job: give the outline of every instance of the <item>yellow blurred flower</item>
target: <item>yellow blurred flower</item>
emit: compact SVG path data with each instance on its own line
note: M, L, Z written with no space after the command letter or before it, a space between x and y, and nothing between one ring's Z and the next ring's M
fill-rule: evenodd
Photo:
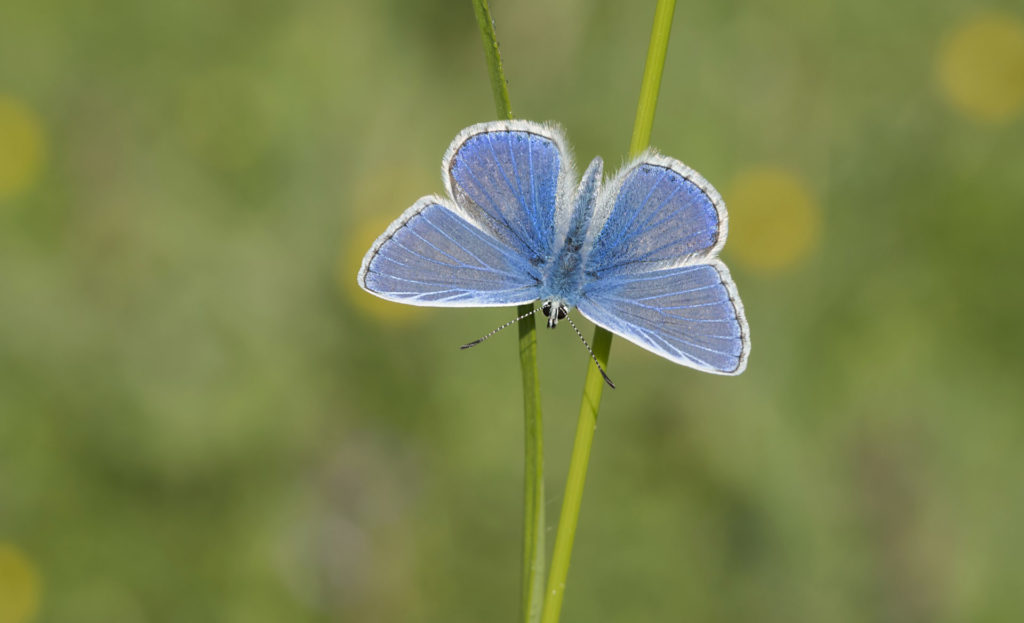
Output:
M35 567L21 551L12 544L0 542L0 623L26 623L33 619L37 611L40 594L40 579Z
M806 184L797 174L778 167L755 167L742 172L734 179L725 196L729 214L729 239L725 248L729 261L734 260L750 269L767 273L781 271L797 263L808 255L820 238L820 214L815 201Z
M959 25L943 44L937 56L937 74L943 93L954 107L971 119L995 123L1010 121L1024 111L1024 22L1009 14L990 12L981 14Z
M419 198L440 186L440 180L434 181L415 174L418 168L411 165L406 166L402 163L389 163L390 165L360 177L360 183L354 190L351 206L353 213L357 215L374 214L370 219L357 217L358 222L342 246L337 272L339 284L357 309L376 320L387 323L406 323L424 316L425 308L383 300L361 289L356 279L364 255L388 226Z
M0 94L0 200L11 197L29 188L37 180L45 156L45 144L41 120L29 107L17 99Z

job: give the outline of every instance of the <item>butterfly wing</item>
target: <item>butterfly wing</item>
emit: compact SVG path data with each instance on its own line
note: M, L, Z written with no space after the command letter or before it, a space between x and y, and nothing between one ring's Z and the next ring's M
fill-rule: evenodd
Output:
M709 263L659 270L641 274L613 276L588 285L578 305L579 312L596 324L674 362L708 372L730 375L740 374L745 368L749 349L749 331L735 286L725 265L715 259Z
M575 177L570 154L560 128L523 121L500 121L475 125L463 130L451 145L443 160L443 172L450 195L475 223L534 265L541 266L550 259L557 235L555 230L567 228L568 214L558 214L558 206L566 204L563 198L572 193L571 185Z
M421 199L390 226L366 254L357 281L366 290L385 299L424 306L504 306L532 302L539 297L543 266L551 257L557 207L572 178L572 166L562 133L557 128L521 121L504 121L474 125L460 132L444 156L442 168L446 185L455 202L433 196Z
M412 206L380 236L365 256L358 277L359 285L372 294L393 301L422 306L501 306L527 303L538 299L541 275L526 259L469 221L443 199L436 197L424 197Z
M601 192L591 227L585 271L600 277L676 266L716 255L726 241L727 219L724 203L718 193L702 176L675 159L648 152L616 174Z
M596 324L674 362L708 372L733 375L743 372L750 349L749 330L739 296L726 266L715 257L727 238L727 216L721 196L700 175L674 159L648 153L616 175L599 198L585 263L585 283L577 306L581 313Z

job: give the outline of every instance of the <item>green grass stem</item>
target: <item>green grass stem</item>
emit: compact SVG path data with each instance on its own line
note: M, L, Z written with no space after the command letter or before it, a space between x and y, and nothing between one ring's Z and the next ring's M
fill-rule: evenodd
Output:
M589 361L566 485L545 596L542 623L555 623L559 621L586 476L604 383L598 367ZM656 8L629 153L631 158L641 153L649 144L674 12L675 0L659 0ZM613 334L597 326L592 343L593 353L606 370Z
M524 623L538 623L543 602L545 558L545 518L543 464L543 427L536 353L536 322L532 314L518 322L519 339L518 346L522 378L525 436L523 545L522 574L522 616ZM486 0L473 0L474 10L483 45L498 118L512 119L511 106L492 17ZM517 307L517 317L533 310L532 303Z

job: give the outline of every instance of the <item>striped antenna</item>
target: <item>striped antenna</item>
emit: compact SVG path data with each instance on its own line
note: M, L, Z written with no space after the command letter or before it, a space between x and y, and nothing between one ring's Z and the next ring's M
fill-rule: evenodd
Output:
M521 315L514 319L498 327L482 337L469 343L460 346L460 349L468 349L481 343L495 334L528 316L532 315L538 311L538 307L531 310L531 311Z
M566 315L566 319L583 343L606 383L614 390L615 386L609 377L605 372L592 350L590 346L582 334L570 318Z

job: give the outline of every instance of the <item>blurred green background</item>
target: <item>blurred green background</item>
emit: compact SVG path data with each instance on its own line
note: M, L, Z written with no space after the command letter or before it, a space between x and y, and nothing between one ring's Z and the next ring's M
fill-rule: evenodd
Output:
M376 235L419 196L441 191L440 157L460 128L495 116L470 2L266 1L166 2L5 0L0 11L0 622L516 621L519 604L522 434L520 384L513 330L468 353L455 348L512 317L512 310L423 310L377 301L355 286L358 261ZM564 621L1024 621L1024 329L1024 249L1024 13L1017 2L754 1L681 3L678 7L652 143L702 172L724 195L733 219L725 253L747 308L754 343L749 369L738 379L699 374L616 340L609 369L619 388L605 394L563 615ZM628 147L654 2L493 1L516 116L563 123L581 163L601 154L613 170ZM587 356L570 330L539 334L551 526L556 521Z

